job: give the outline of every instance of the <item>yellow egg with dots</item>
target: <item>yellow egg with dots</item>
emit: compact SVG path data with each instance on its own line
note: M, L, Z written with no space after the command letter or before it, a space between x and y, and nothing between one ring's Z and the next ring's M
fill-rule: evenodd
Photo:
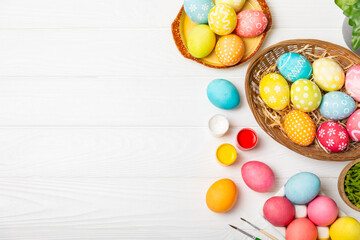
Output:
M343 217L338 219L331 225L330 230L330 238L333 240L360 240L360 223L355 219L351 217Z
M332 59L328 58L321 58L313 62L313 77L315 82L319 87L325 91L336 91L341 89L345 82L345 76L344 72L342 68L337 62Z
M237 16L235 10L229 6L224 4L218 4L213 7L210 11L208 17L208 23L211 30L215 33L219 35L225 35L229 34L233 32L237 24Z
M301 146L307 146L311 144L314 140L316 135L316 130L315 125L313 121L310 116L305 113L298 110L292 110L292 111L288 113L285 117L284 126L284 130L288 137L295 143Z

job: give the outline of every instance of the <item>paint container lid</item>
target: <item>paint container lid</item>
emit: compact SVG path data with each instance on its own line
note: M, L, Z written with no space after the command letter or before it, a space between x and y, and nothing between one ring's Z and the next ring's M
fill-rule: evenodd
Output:
M230 144L226 143L221 145L217 148L216 155L216 157L219 163L220 163L223 165L228 166L232 164L236 161L237 157L237 152L234 146Z
M228 119L224 116L220 114L217 114L210 118L209 122L208 123L208 127L211 133L216 137L221 137L225 135L229 129L229 124L230 126Z
M241 150L249 150L254 148L257 144L258 140L257 135L255 131L249 128L244 128L239 131L236 138L236 143L237 147Z

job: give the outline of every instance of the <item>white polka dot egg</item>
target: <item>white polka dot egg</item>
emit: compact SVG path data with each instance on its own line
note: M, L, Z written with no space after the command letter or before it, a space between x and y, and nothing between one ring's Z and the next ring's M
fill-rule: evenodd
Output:
M289 102L290 94L289 86L286 80L280 75L276 73L270 73L263 77L260 82L259 86L260 92L260 96L265 103L271 108L275 110L281 110L288 106Z
M222 37L219 39L216 45L215 52L217 57L220 62L226 66L231 66L237 64L241 60L243 56L245 51L245 47L243 42L240 37L234 34L230 34Z
M310 112L316 110L319 106L321 102L322 96L321 92L317 85L311 81L309 80L304 79L300 79L293 83L291 87L291 101L294 106L298 109L305 112Z
M315 125L312 119L305 113L298 110L293 110L287 114L285 118L284 124L284 128L285 132L292 141L297 144L303 146L307 146L311 144L314 140L315 139L316 131Z
M313 62L313 76L316 83L320 88L326 91L336 91L341 89L344 84L345 80L345 76L344 72L342 68L338 63L331 59L327 58L321 58Z

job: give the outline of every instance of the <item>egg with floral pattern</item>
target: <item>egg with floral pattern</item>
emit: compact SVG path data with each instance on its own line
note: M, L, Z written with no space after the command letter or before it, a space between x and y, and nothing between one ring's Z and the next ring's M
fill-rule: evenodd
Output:
M356 110L348 119L347 123L346 128L350 137L353 141L360 142L360 109L358 110Z
M333 120L340 120L344 119L348 117L355 111L356 107L355 101L348 95L345 93L337 91L332 91L334 92L329 92L324 95L323 98L322 102L320 106L320 111L323 116L328 119Z
M343 151L348 148L349 142L349 137L347 132L345 128L340 124L336 122L331 121L323 123L319 126L317 133L317 137L319 141L319 142L327 151L332 152L339 152Z
M311 81L309 80L304 79L300 79L293 83L291 87L291 101L294 106L298 109L305 112L310 112L316 110L319 106L321 102L322 96L321 92L317 85Z
M360 65L354 65L347 71L346 76L346 80L345 85L347 93L357 101L360 102Z
M232 66L236 64L241 60L244 55L245 49L244 43L240 37L234 34L229 34L231 35L222 36L218 41L215 48L215 52L217 57L220 62L226 66Z
M268 20L263 12L255 10L246 10L239 13L238 12L237 19L236 34L237 34L241 37L249 38L251 37L255 37L263 33L267 26L268 22Z
M233 32L236 26L237 22L237 18L235 10L229 6L224 4L218 4L213 7L210 12L208 18L208 23L211 30L215 33L219 35L225 35L229 34Z
M214 7L215 3L211 0L185 0L184 3L184 9L187 16L194 22L198 24L207 24L208 22L208 17L210 10Z
M310 63L305 57L300 54L296 53L288 52L283 54L278 58L277 62L277 66L279 70L281 75L289 81L291 82L295 82L296 80L303 79L308 79L311 77L312 73L312 68Z
M245 0L215 0L215 4L225 4L231 7L237 12L239 12L241 10L245 3Z
M319 87L325 91L336 91L341 89L344 84L345 80L345 75L343 70L341 66L335 61L331 59L327 58L321 58L313 62L313 75L315 82Z
M263 77L260 82L259 86L261 99L271 108L275 110L281 110L288 106L289 102L290 95L289 92L289 86L286 80L280 75L276 73L270 73Z
M310 116L303 112L298 110L292 110L292 111L288 113L285 117L284 126L284 130L288 137L295 143L302 146L307 146L311 144L314 140L315 139L316 131L315 125L313 121L310 117Z

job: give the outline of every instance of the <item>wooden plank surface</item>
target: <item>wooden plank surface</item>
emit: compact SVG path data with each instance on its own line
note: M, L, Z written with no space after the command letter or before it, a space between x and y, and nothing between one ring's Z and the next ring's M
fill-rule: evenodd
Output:
M336 189L337 177L346 163L321 162L305 158L278 144L258 127L246 103L244 88L244 81L247 65L225 70L210 69L183 58L175 47L170 30L170 25L182 4L182 0L133 0L56 0L0 0L0 207L0 240L158 239L231 239L246 240L243 236L228 227L228 223L236 224L255 234L253 230L239 221L240 215L277 234L259 215L262 202L279 189L292 174L302 171L312 171L321 177L323 190L338 203L341 208L350 215L359 218L358 214L346 207L340 198ZM333 3L326 0L297 2L285 0L268 0L268 4L272 12L273 26L262 48L283 40L295 38L317 38L345 46L341 33L342 13ZM234 143L236 132L243 127L253 127L259 135L259 146L252 151L240 152L238 161L233 167L222 167L216 161L214 155L217 146L224 142ZM207 188L219 178L232 178L238 186L240 196L234 209L226 214L214 214L207 209L204 199ZM252 160L263 161L272 167L277 177L273 193L259 194L248 189L241 178L240 171L243 163ZM205 90L208 83L214 78L225 78L231 80L239 90L242 100L240 108L230 111L219 110L209 103ZM207 129L207 120L216 113L222 113L230 119L232 127L228 135L220 139L212 138Z

